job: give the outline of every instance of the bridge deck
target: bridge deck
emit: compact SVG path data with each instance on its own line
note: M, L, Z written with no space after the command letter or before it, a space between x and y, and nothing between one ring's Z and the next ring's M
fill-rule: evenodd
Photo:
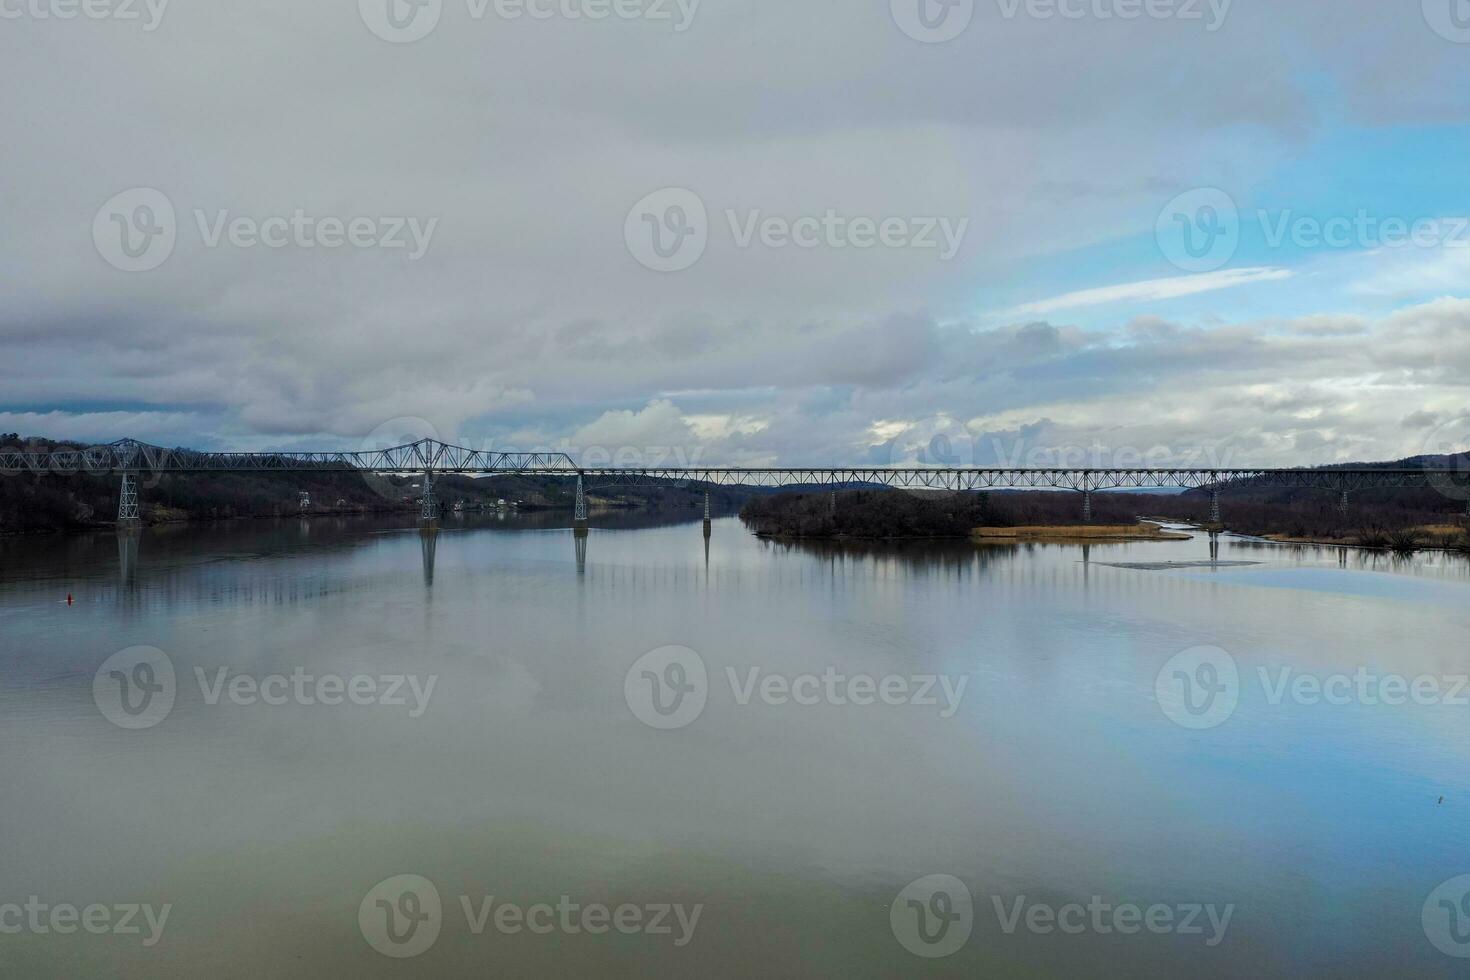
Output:
M479 451L428 440L403 446L359 452L203 452L155 447L129 439L103 446L47 453L0 451L0 474L271 472L277 471L403 473L582 476L587 479L630 482L657 480L725 486L829 486L864 485L937 490L973 490L995 488L1040 488L1088 491L1123 489L1195 489L1245 483L1290 488L1296 487L1349 491L1374 488L1463 487L1468 474L1462 470L1345 468L1302 469L1185 467L1168 468L880 467L580 467L565 453L520 453Z

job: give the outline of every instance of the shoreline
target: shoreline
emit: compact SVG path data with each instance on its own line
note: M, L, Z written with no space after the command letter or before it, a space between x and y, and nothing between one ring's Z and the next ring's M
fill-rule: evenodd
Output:
M1311 545L1325 547L1350 548L1359 550L1386 553L1393 553L1399 550L1390 545L1367 545L1352 539L1332 539L1323 537L1295 536L1278 533L1260 535L1241 535L1270 543L1288 545ZM1412 551L1419 552L1439 552L1449 554L1467 554L1467 548L1438 541L1417 544Z

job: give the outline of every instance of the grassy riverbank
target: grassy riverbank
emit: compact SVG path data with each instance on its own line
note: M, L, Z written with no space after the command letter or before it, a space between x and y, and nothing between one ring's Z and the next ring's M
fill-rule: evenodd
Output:
M971 539L981 543L1013 543L1019 541L1070 543L1094 543L1136 541L1167 541L1190 540L1191 534L1169 531L1157 524L1145 521L1134 524L1076 526L1070 525L999 527L977 527L971 531Z
M1452 524L1434 524L1398 529L1367 528L1340 534L1305 535L1281 533L1270 533L1261 536L1269 540L1283 543L1328 545L1399 551L1435 550L1470 553L1470 529Z

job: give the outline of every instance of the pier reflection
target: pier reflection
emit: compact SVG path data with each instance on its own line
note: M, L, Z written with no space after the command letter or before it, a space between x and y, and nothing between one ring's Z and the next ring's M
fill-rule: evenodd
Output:
M138 559L142 528L126 527L116 530L119 573L118 579L121 587L126 590L134 582Z
M590 534L576 534L565 515L537 515L530 519L472 515L429 534L399 522L362 518L313 518L306 529L299 520L232 522L67 536L0 538L0 590L67 594L122 602L135 609L176 604L294 604L331 594L380 590L410 576L421 590L465 587L492 569L554 581L560 569L572 572L589 589L744 590L753 584L798 589L819 581L839 590L850 579L895 583L946 580L978 596L1032 588L1065 589L1072 583L1079 596L1103 596L1130 589L1157 597L1176 589L1197 589L1212 571L1250 585L1250 569L1229 567L1231 559L1269 566L1372 571L1459 582L1470 581L1470 558L1454 553L1424 552L1411 556L1330 546L1281 544L1225 534L1172 543L1068 544L1039 543L973 544L963 541L870 542L782 541L756 538L736 520L717 519L720 548L701 529L697 511L677 520L623 515L596 527L598 563L589 561ZM1144 571L1111 567L1132 562L1197 563L1193 569ZM438 555L443 535L453 535L453 547Z
M419 533L421 549L424 585L428 588L433 586L438 537L438 532L436 528L429 526L421 529Z

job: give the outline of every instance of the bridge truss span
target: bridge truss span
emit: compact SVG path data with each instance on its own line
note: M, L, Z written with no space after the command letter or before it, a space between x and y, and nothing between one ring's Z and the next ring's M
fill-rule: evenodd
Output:
M1216 469L968 468L894 467L868 468L709 468L581 468L580 473L599 484L663 481L679 484L755 487L883 487L901 489L963 491L998 489L1054 489L1090 492L1113 490L1202 490L1244 485L1341 491L1434 486L1434 481L1448 479L1453 471L1416 469Z
M1197 490L1211 493L1214 522L1218 522L1220 493L1234 485L1337 492L1344 512L1350 494L1364 490L1434 488L1457 498L1470 497L1466 471L1470 456L1457 469L1331 468L1162 468L724 467L580 467L567 453L476 450L428 439L390 448L340 452L206 452L158 447L128 439L102 446L45 452L0 449L0 475L120 474L123 478L119 509L119 524L138 521L136 488L139 475L239 472L422 474L422 517L426 523L437 519L434 480L445 474L575 477L576 525L586 528L586 489L614 485L653 485L732 487L892 488L920 491L980 491L996 489L1075 490L1083 495L1085 519L1091 519L1093 493L1116 490Z
M49 452L0 451L0 474L73 474L313 471L322 472L512 474L540 473L574 475L577 467L565 453L521 453L478 450L427 440L396 447L352 452L204 452L182 449L167 449L127 439L87 449Z

